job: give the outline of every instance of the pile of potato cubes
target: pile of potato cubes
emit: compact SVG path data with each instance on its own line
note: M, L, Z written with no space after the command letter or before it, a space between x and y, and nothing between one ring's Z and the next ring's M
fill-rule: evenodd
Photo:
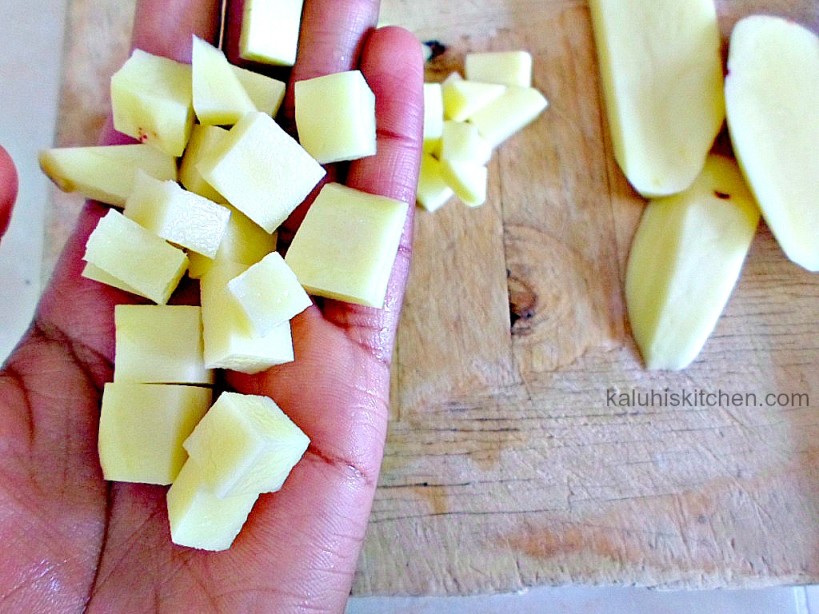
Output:
M376 152L375 97L360 71L338 73L300 82L294 87L299 144L273 120L284 96L285 84L229 64L222 51L194 36L191 66L136 49L110 82L115 129L140 141L131 145L51 149L40 154L41 167L58 186L115 206L102 217L86 243L84 276L157 303L117 306L114 381L105 385L99 431L99 454L105 479L171 485L167 495L171 534L174 543L213 551L230 547L260 493L277 491L309 445L309 438L267 397L224 392L212 404L214 368L254 373L295 360L289 320L312 305L308 293L381 308L407 214L408 204L332 183L324 184L283 258L276 250L276 229L325 177L321 164L367 157ZM201 306L167 305L184 274L200 280ZM243 52L256 58L264 53L251 34L243 38ZM258 0L245 5L263 16L265 3Z

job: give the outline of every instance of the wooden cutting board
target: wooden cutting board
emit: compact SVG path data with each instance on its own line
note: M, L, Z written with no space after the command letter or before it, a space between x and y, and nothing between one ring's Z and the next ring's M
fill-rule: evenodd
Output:
M499 149L491 164L488 204L472 211L454 202L433 215L418 211L415 260L398 342L393 381L393 415L380 484L354 590L359 594L457 594L514 590L538 584L591 583L677 587L735 587L819 582L819 279L787 261L765 227L760 228L735 295L698 361L682 373L650 373L643 370L629 332L622 296L624 261L644 201L634 194L615 165L603 114L587 4L579 0L480 0L454 3L437 0L384 0L381 18L446 44L448 51L429 65L428 78L435 81L461 66L465 51L526 49L534 53L535 82L552 104L538 121ZM91 143L107 111L107 79L125 57L134 3L117 0L73 0L70 12L59 144ZM815 0L719 0L723 36L740 16L761 11L789 16L819 31L819 7ZM60 196L50 229L53 238L63 235L76 204Z

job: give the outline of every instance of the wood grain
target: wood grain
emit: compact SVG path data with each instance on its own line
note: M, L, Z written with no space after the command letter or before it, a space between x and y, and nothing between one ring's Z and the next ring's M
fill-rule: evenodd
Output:
M699 359L681 374L644 372L629 334L621 283L630 240L644 203L631 189L613 161L601 101L587 5L581 0L487 0L453 4L436 0L383 0L382 19L409 27L423 39L439 39L449 50L428 66L428 80L439 80L461 64L469 50L526 48L535 55L535 82L552 104L539 120L499 149L490 166L491 188L487 205L474 211L453 203L436 213L417 215L416 253L393 369L393 415L379 488L355 586L356 594L457 594L513 590L538 584L593 583L682 587L751 586L819 582L819 279L787 261L764 225L759 231L735 294ZM108 78L125 51L134 2L117 0L72 0L62 118L57 141L63 144L93 142L102 117ZM739 17L758 11L789 16L819 31L819 5L813 0L720 0L718 6L723 37ZM757 395L734 403L724 397L668 406L664 393L698 393ZM630 405L611 401L636 391L657 396ZM98 54L88 43L90 34L107 41ZM769 407L765 394L785 395Z

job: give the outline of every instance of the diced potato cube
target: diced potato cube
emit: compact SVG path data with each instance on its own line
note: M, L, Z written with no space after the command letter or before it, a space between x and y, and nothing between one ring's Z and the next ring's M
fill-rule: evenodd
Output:
M485 202L487 193L488 172L486 167L474 162L449 160L442 160L440 168L442 177L445 182L464 203L472 207L480 206Z
M254 112L246 115L233 127L217 149L198 163L197 167L205 180L209 183L234 206L267 231L272 233L305 198L325 174L324 169L268 115L260 112Z
M298 46L303 0L245 0L240 42L240 57L244 59L273 65L294 66Z
M279 491L294 465L300 460L307 448L310 440L269 397L226 392L221 395L184 443L185 448L191 458L201 470L202 478L219 498Z
M407 204L390 198L370 194L333 183L325 185L307 213L288 250L286 260L304 287L312 294L380 308L383 304L389 279L396 256L408 209Z
M300 143L318 162L323 164L356 159L376 154L375 96L360 71L353 70L295 82L295 117Z
M114 127L117 131L158 148L175 158L182 155L193 125L194 115L192 105L192 82L190 66L136 49L120 70L115 73L111 80L111 101Z
M116 206L123 206L132 189L136 169L141 170L151 176L163 180L176 180L177 176L176 160L171 156L149 145L141 144L128 145L55 148L40 151L39 160L42 170L62 191L69 192L77 191L85 197Z
M423 148L424 152L432 152L437 149L442 135L444 118L442 87L440 83L424 83L424 111L423 134Z
M128 305L123 304L115 306L115 353L114 382L184 384L213 384L214 372L204 367L202 333L201 308L197 306L176 305L172 306L146 305Z
M445 118L453 120L463 121L505 93L506 86L495 84L477 82L454 78L444 82L442 89Z
M100 221L89 237L84 257L85 261L94 265L145 297L159 304L165 304L183 276L187 267L188 259L183 251L172 246L165 241L112 208Z
M492 149L488 142L482 137L474 125L466 122L459 122L448 120L444 123L440 147L439 158L443 160L464 161L484 165L490 161L492 154Z
M187 457L183 444L211 405L211 389L192 386L124 383L105 383L100 417L98 446L103 475L106 480L169 485L177 476Z
M202 470L189 458L166 494L172 543L183 546L212 551L223 551L230 547L246 521L259 495L255 493L222 498L217 497L207 486L203 479Z
M174 181L161 182L141 173L137 177L133 192L126 202L123 214L167 241L209 257L215 256L226 230L230 215L227 208L191 192L184 190Z
M272 252L259 262L253 265L228 283L229 290L245 313L257 334L264 335L277 326L288 321L313 304L291 269L278 252Z
M451 188L447 185L442 176L440 166L440 162L430 154L423 154L421 161L417 191L417 200L426 210L431 212L436 210L445 204L454 194Z
M218 262L231 262L249 265L257 263L268 254L275 251L277 243L277 233L269 234L239 211L229 205L225 205L231 212L226 231L216 255L213 259L192 252L188 254L190 262L188 273L191 278L199 279Z
M470 116L468 121L477 127L480 133L492 147L495 147L533 121L549 104L542 94L537 89L510 86L503 95Z
M202 177L197 167L200 160L207 156L209 152L217 148L222 141L228 134L227 130L218 126L206 126L197 123L193 128L190 138L179 167L179 181L186 189L201 196L217 203L223 204L227 201Z
M227 287L229 281L246 270L248 265L228 262L220 262L209 270L201 279L201 299L202 309L205 365L209 368L224 368L246 373L256 373L276 365L293 361L294 357L290 323L286 322L276 327L264 336L257 335L247 317Z
M285 96L286 84L274 78L236 66L231 66L256 108L260 111L275 117Z
M233 125L246 113L257 110L235 72L227 60L223 52L198 37L193 36L192 57L192 85L193 107L200 124L209 125Z
M531 87L532 75L532 55L525 51L503 51L501 52L487 52L467 53L465 57L465 75L468 80L514 86Z

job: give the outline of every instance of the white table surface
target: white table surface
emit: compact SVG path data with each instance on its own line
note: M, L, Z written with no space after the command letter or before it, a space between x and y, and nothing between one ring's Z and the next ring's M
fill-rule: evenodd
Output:
M4 360L29 325L40 289L45 214L50 192L49 184L39 170L36 156L38 150L51 145L56 121L66 0L3 0L6 34L0 42L0 141L16 161L20 177L20 194L8 234L0 243L0 360ZM635 588L545 587L514 594L470 597L375 597L350 599L347 614L428 614L444 612L448 614L492 614L558 612L562 614L713 614L819 614L819 587L778 588L751 590L664 592Z

